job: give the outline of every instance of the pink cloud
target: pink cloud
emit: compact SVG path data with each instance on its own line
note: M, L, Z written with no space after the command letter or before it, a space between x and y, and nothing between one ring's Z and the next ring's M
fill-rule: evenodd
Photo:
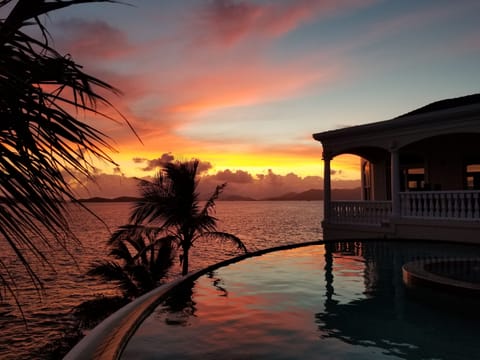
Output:
M301 93L306 91L314 85L327 84L341 77L341 72L337 65L326 65L322 68L315 68L315 64L308 59L299 59L289 63L269 63L257 60L243 60L229 64L224 64L205 71L201 70L187 79L169 84L170 106L166 110L173 113L186 112L199 112L227 107L257 104L296 96Z
M71 19L61 21L58 25L62 31L60 42L70 52L76 56L84 58L90 58L99 59L97 58L110 59L117 58L133 52L135 47L129 43L127 36L124 32L108 24L107 22L98 20L87 20L76 18L69 18Z
M315 176L301 177L294 173L290 173L285 175L276 174L273 170L268 170L267 174L258 174L254 176L247 172L242 172L241 177L249 177L250 181L234 181L238 180L234 174L239 172L227 169L214 175L202 176L200 183L202 192L208 193L215 185L228 179L225 191L225 195L240 195L257 199L261 199L278 196L293 192L301 192L313 189L323 189L323 178L319 176ZM337 180L333 182L333 188L356 188L360 186L359 180ZM223 175L228 174L227 178Z
M255 36L278 37L296 28L302 24L323 16L327 16L337 11L365 6L373 2L366 0L294 0L270 2L266 4L255 4L251 1L219 0L214 0L200 11L200 26L208 32L201 40L213 40L223 45L231 45L248 36Z

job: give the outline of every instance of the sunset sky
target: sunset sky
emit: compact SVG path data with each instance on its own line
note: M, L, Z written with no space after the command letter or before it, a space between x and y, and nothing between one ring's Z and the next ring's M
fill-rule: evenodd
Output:
M322 177L321 145L312 139L312 133L391 118L437 100L480 92L480 2L476 0L387 1L365 0L191 0L185 1L131 0L131 6L119 4L90 4L73 7L53 13L45 20L57 47L63 53L69 53L89 71L122 90L123 96L110 99L128 119L141 138L143 145L126 126L103 121L94 124L111 137L118 152L112 156L121 165L117 169L99 164L99 176L148 176L154 173L156 166L169 159L186 160L197 157L204 163L205 175L238 183L275 177L279 180L311 181L312 185ZM338 182L356 179L359 160L345 157L333 162L333 178Z

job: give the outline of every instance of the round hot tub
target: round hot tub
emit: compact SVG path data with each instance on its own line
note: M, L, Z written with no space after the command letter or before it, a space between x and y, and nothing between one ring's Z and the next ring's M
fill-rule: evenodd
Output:
M480 258L449 258L413 261L405 264L402 268L403 281L409 290L419 291L423 289L435 294L450 297L454 297L463 299L467 302L470 300L477 301L480 296Z

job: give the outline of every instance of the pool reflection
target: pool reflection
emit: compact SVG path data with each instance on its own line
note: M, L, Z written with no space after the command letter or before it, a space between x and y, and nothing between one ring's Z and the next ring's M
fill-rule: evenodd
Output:
M480 255L480 247L438 244L370 241L365 242L331 243L278 252L246 260L214 271L182 285L165 300L140 327L127 346L123 358L130 359L154 358L159 359L249 359L253 358L272 359L433 359L466 359L479 352L477 321L471 312L463 315L419 301L408 296L402 282L401 265L413 259L469 254Z
M334 338L353 346L382 348L384 354L404 359L447 359L464 358L461 353L472 346L480 333L478 329L478 318L480 314L478 308L469 308L467 314L458 311L452 307L462 307L462 302L449 304L449 308L436 306L434 298L432 303L407 296L406 290L401 279L401 266L412 259L421 257L440 258L450 255L440 248L425 247L414 252L409 248L396 243L363 242L365 243L334 243L325 245L325 278L326 299L322 310L314 315L322 339ZM364 262L365 297L344 303L335 300L335 273L341 271L339 267L346 266L345 255L362 257ZM341 255L342 263L334 263L337 255ZM463 249L468 252L467 247Z

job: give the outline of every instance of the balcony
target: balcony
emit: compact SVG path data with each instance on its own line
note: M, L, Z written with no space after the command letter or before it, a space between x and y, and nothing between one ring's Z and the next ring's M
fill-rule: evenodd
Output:
M421 192L400 192L400 218L405 219L446 220L473 221L480 221L480 191L425 191ZM332 201L330 207L330 217L327 221L332 224L353 224L377 226L387 223L391 220L392 214L392 201Z

